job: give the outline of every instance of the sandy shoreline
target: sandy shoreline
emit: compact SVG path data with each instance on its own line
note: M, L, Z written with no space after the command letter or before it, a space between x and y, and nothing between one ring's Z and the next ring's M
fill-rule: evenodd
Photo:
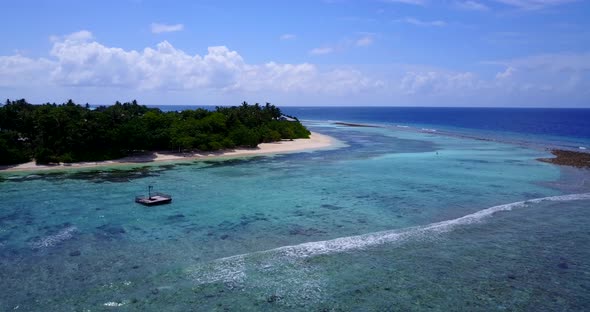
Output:
M34 161L13 166L0 166L0 172L44 171L51 170L56 170L118 166L121 165L150 164L156 162L163 162L186 161L204 159L210 159L258 155L281 154L328 148L336 145L337 140L329 136L313 132L309 139L284 140L279 142L267 143L260 143L257 148L248 149L244 148L232 150L212 152L190 153L155 152L121 158L122 159L92 162L82 162L69 164L51 165L37 165Z

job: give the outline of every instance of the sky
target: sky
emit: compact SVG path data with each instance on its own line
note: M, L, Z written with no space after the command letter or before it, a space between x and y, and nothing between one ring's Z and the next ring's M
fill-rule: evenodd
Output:
M104 0L100 1L38 0L3 0L0 4L0 38L0 97L12 99L24 98L33 103L74 101L78 103L105 104L136 99L142 104L161 105L237 105L243 101L275 104L281 106L415 106L590 107L590 0L352 0L194 1Z

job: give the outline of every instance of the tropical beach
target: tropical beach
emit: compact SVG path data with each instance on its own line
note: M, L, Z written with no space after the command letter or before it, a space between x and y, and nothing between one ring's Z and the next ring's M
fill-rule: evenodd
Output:
M356 311L476 311L590 311L590 43L588 39L590 0L429 0L189 1L1 1L0 92L0 311L257 311L351 312Z
M95 162L86 162L45 165L38 164L34 161L26 163L10 166L0 166L0 172L44 171L51 170L60 170L90 168L109 167L137 165L146 165L158 162L163 162L172 163L180 161L210 160L231 158L248 156L280 154L314 150L330 148L338 144L336 140L328 136L317 133L311 133L310 138L306 139L283 140L279 142L259 144L257 148L246 148L223 151L218 151L209 153L205 152L181 153L161 152L145 153L141 155L126 157L120 159Z
M552 156L548 152L514 144L422 132L419 127L402 128L367 122L371 127L355 127L317 120L304 123L313 131L345 143L331 148L262 156L153 163L148 166L97 167L92 169L1 173L3 191L0 256L0 286L15 291L1 297L6 304L30 310L74 308L190 309L197 305L201 308L304 310L362 305L370 309L382 309L394 304L402 308L426 309L433 305L449 309L458 304L471 306L475 310L488 310L490 304L505 304L522 310L532 306L551 309L564 304L573 310L586 306L586 282L587 233L590 180L587 170L558 166L536 160ZM174 197L170 205L146 208L133 202L133 195L146 192L148 184ZM551 296L557 301L541 300ZM418 305L415 298L426 299Z

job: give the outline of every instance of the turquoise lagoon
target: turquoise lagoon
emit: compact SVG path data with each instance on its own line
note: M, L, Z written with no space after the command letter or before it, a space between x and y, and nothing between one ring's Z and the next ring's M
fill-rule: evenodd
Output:
M590 310L590 174L585 170L567 169L536 161L549 153L525 146L392 128L345 127L325 122L308 122L309 129L337 138L342 143L333 149L269 156L162 164L147 166L28 174L3 173L0 178L0 310L45 311L233 311L286 310L317 311L541 311ZM174 196L172 205L146 208L132 202L135 195L144 192L149 184Z

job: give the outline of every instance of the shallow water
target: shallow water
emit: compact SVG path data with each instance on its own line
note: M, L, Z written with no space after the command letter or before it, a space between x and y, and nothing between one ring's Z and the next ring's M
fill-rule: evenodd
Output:
M28 310L178 310L368 310L556 310L586 310L589 304L590 272L589 188L584 171L566 171L534 159L547 156L546 152L508 144L384 128L352 128L312 122L312 130L334 136L347 145L339 149L273 156L152 166L127 170L72 171L63 173L2 175L0 213L0 288L9 290L0 293L0 306ZM151 184L174 197L172 205L147 208L133 203L134 195L141 193ZM565 194L580 194L570 197L554 197Z

